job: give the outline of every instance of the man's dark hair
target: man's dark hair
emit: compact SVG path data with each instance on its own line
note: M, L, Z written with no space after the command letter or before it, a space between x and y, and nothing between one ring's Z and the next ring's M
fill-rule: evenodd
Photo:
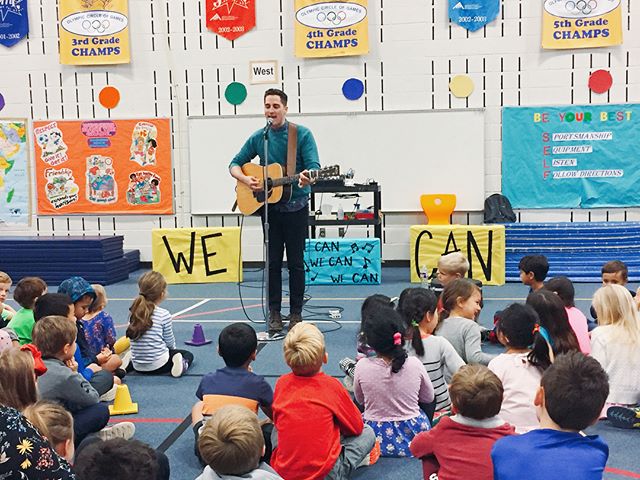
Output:
M155 480L157 475L158 461L154 450L146 444L136 440L127 440L120 438L117 438L105 441L97 441L82 449L76 458L73 469L79 480L115 479L122 480Z
M264 100L266 100L266 97L271 95L278 96L281 100L283 106L287 106L288 98L288 97L283 91L279 89L271 88L272 89L267 89L264 94Z
M243 323L235 323L224 328L219 335L218 343L219 353L225 362L226 366L235 368L243 366L257 349L257 336L255 331L250 325Z
M36 321L46 316L60 316L67 317L69 313L69 307L74 304L71 299L67 294L57 293L47 293L37 299L34 308L34 317Z
M519 263L518 268L522 271L526 273L533 272L536 281L544 281L548 272L549 268L549 264L546 256L542 255L529 255L522 257Z
M551 419L563 429L578 431L582 430L591 425L599 416L609 394L609 388L608 377L598 361L579 352L570 352L556 356L553 364L544 372L541 383L544 389L545 407Z
M620 272L625 282L628 278L628 269L627 265L623 262L619 260L614 260L605 263L602 267L601 274L608 273L614 274Z

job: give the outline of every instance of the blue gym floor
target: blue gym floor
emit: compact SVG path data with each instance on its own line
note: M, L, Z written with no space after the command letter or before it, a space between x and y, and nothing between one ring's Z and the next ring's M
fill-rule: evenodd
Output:
M113 421L136 421L136 438L156 447L165 448L171 463L172 480L193 479L199 475L201 468L193 452L193 434L191 428L180 428L196 400L195 392L202 375L224 364L216 352L216 342L220 330L230 323L253 321L256 331L264 330L261 296L262 272L254 270L245 270L245 281L240 291L237 284L169 285L169 298L162 305L175 315L174 330L180 348L187 348L195 354L195 363L184 377L177 379L169 377L143 377L134 373L126 377L133 400L139 404L139 413L135 415L111 417ZM308 289L309 298L304 315L306 321L314 321L325 334L329 361L324 372L342 378L337 361L346 356L353 356L361 303L370 294L381 293L396 297L405 288L410 287L408 268L383 268L381 286L315 286ZM615 429L605 421L589 429L588 433L602 435L609 445L610 453L606 479L640 478L640 465L635 448L628 448L637 444L640 432ZM413 459L381 459L375 466L358 469L355 479L422 479L420 461ZM512 283L499 287L483 287L484 307L479 321L487 327L491 326L494 312L515 301L524 301L529 288L519 284ZM129 280L107 287L109 299L107 310L115 319L119 336L124 334L128 311L132 298L137 292L137 280L142 270L131 275ZM289 371L282 357L282 342L270 342L262 347L253 368L254 372L264 376L273 386L279 376ZM576 304L583 312L588 313L591 295L600 285L593 284L576 284ZM212 344L200 347L188 347L183 342L190 340L195 322L202 324L207 338L214 340ZM326 306L343 307L342 318L337 321L329 320ZM488 351L498 352L501 348L486 345ZM250 320L245 316L243 305Z

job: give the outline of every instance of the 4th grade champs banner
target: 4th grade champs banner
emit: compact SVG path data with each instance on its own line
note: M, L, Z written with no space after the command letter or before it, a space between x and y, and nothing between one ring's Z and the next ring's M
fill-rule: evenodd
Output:
M173 183L172 174L170 120L166 119L64 121L34 121L34 132L37 199L38 213L48 215L81 214L173 214Z
M503 124L502 193L507 196L515 208L580 208L640 206L640 168L640 137L637 133L640 125L640 104L610 104L606 105L574 105L559 107L505 107L502 112Z
M312 58L363 55L369 53L367 0L351 0L337 1L315 0L295 0L295 56L300 57Z

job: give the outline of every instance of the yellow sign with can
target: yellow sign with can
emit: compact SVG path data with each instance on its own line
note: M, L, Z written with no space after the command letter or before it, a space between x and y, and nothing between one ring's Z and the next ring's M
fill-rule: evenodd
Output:
M554 0L545 0L543 6L542 47L546 49L564 49L605 47L623 44L622 25L621 0L582 0L578 1Z
M128 0L65 0L59 2L60 63L70 65L101 65L126 63L130 61Z
M295 0L295 53L296 57L313 58L363 55L369 53L368 28L368 0L327 1L323 0Z

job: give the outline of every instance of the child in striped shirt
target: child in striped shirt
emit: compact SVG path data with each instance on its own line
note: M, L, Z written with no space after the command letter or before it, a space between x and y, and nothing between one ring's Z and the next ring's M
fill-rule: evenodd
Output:
M142 275L138 281L139 293L130 308L130 316L129 325L126 331L126 336L131 340L132 366L135 371L145 374L164 374L169 373L174 377L180 377L187 371L194 358L190 352L176 349L176 343L172 326L172 316L167 310L160 307L160 303L167 297L167 283L161 273L154 271L150 271Z
M438 300L433 291L421 288L409 288L404 291L400 297L398 309L404 320L407 327L406 337L409 342L409 354L418 358L423 364L429 376L433 386L435 395L435 412L450 410L451 405L447 384L451 378L465 363L446 338L432 335L438 322L437 304ZM433 411L426 413L433 418Z

